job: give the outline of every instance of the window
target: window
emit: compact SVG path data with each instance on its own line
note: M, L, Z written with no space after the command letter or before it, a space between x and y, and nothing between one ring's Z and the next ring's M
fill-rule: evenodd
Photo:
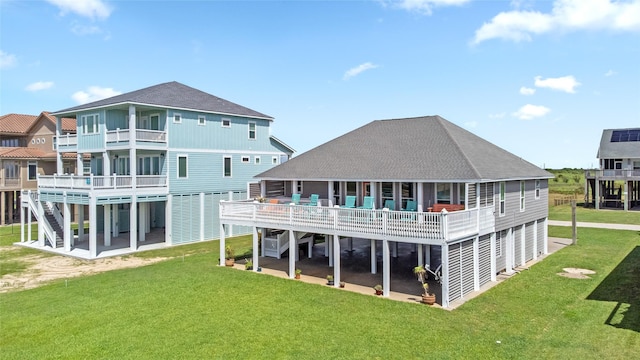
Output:
M465 205L466 203L466 188L465 184L457 184L459 188L459 204Z
M181 114L177 114L177 113L173 115L173 122L176 123L181 123L182 121L181 116L182 115Z
M407 201L410 200L415 200L414 197L414 184L409 182L404 182L402 183L401 184L401 208L406 208L407 206Z
M272 164L277 165L278 163L278 158L277 156L273 156L272 159Z
M303 183L304 182L300 181L295 182L297 183L297 192L298 194L302 194L303 192Z
M99 115L97 114L92 114L90 115L85 115L81 116L81 122L84 134L98 133L98 125Z
M480 206L482 207L489 206L493 206L494 204L494 184L492 183L483 183L481 184L480 185Z
M241 158L241 162L244 163L249 163L250 161L250 157L248 156L242 156Z
M499 232L496 233L495 240L495 245L496 245L495 249L496 253L496 257L500 257L503 255L502 250L502 241L503 237L506 237L506 233L503 229L503 231Z
M228 119L222 119L221 124L222 127L229 128L230 126L230 120Z
M31 143L33 146L36 142L35 138L34 137L31 141Z
M521 212L525 210L525 182L526 181L522 180L520 182L520 210Z
M206 125L206 120L205 116L201 115L199 115L198 118L198 125L202 126Z
M442 204L451 204L451 184L449 183L437 183L436 190L436 202Z
M393 188L393 183L391 182L382 182L381 185L381 193L380 191L382 204L385 204L386 200L392 200L394 199Z
M84 176L88 176L91 175L91 163L88 161L83 161L83 174Z
M254 122L249 122L248 133L248 138L251 140L255 140L256 138L256 123Z
M540 186L541 188L540 180L535 180L535 199L539 199L540 197Z
M36 180L37 178L37 162L29 161L28 164L28 180Z
M225 156L223 159L223 176L226 177L231 177L232 175L232 158L229 156Z
M500 182L499 204L499 214L500 216L504 216L506 212L505 205L505 199L506 183L504 182Z
M255 156L254 159L254 163L256 164L260 164L261 160L261 157L259 156Z
M188 165L187 156L185 155L178 155L178 178L187 178L188 170Z

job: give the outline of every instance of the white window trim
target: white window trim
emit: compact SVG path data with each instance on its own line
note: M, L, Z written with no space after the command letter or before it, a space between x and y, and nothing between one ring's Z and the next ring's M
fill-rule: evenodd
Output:
M261 157L258 155L254 157L254 164L258 165L259 164L261 163Z
M199 115L198 118L198 125L201 126L205 126L206 124L206 117L203 115Z
M86 114L81 116L81 125L83 130L83 134L85 135L92 134L98 134L99 132L99 125L98 127L99 119L99 115L98 113L94 113L92 114ZM87 117L93 117L93 126L92 132L88 132L88 128L87 123L86 121Z
M182 123L182 117L180 113L174 113L173 116L173 123ZM176 121L176 115L179 119L179 120Z
M535 180L535 198L536 200L540 199L541 183L541 181L539 180Z
M232 156L223 156L222 168L222 172L223 178L232 178L233 176L233 163ZM230 167L229 176L225 175L225 160L228 159L230 160Z
M526 197L526 184L524 180L521 180L520 183L519 193L520 197L520 212L524 212L525 211Z
M272 165L278 165L279 159L277 156L273 156L272 159Z
M251 140L256 140L257 138L257 126L256 122L251 121L249 122L248 123L248 139ZM251 134L251 127L252 123L254 126L254 136L252 139Z
M226 128L230 128L231 126L231 121L230 119L222 118L221 121L221 127ZM225 123L226 122L229 124L225 125Z
M499 190L497 195L499 199L498 203L499 207L499 216L501 217L505 216L506 212L506 182L500 182L499 185ZM502 198L503 191L502 190L504 186L504 198Z
M27 181L37 181L38 170L38 166L37 161L28 161L27 164ZM29 169L31 165L35 166L35 176L32 180L29 176Z
M177 154L176 157L176 178L179 179L188 179L188 166L189 168L188 161L188 155L186 154ZM180 176L180 158L182 158L182 157L186 158L186 163L185 176L183 177Z
M242 157L241 155L241 163L248 163L252 162L250 160L250 156L243 155Z

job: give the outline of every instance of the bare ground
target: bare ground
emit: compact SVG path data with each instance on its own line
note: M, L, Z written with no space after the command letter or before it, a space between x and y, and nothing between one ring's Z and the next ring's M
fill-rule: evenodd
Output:
M17 274L6 274L0 278L0 293L30 289L46 284L54 280L89 275L117 269L129 268L143 266L167 259L165 258L148 258L124 257L116 257L87 261L61 256L52 256L28 255L12 259L25 262L29 264L26 270ZM11 248L0 248L3 251L12 251Z

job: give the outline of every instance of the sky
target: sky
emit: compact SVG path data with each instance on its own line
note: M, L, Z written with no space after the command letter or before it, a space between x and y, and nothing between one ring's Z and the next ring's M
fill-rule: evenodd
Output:
M0 113L38 114L42 111L53 111L166 82L176 81L274 117L271 134L301 153L375 120L438 115L542 168L597 168L596 155L603 129L640 127L640 0L608 0L484 1L462 0L346 1L234 1L0 0Z

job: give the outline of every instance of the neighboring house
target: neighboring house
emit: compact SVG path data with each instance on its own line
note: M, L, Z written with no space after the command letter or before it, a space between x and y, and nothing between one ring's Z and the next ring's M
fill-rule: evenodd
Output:
M334 265L334 280L337 285L340 280L340 238L371 239L371 273L377 273L376 247L382 247L383 281L384 294L388 296L393 287L390 277L390 255L395 255L398 243L411 244L416 247L416 263L406 264L407 269L427 263L433 271L441 268L442 290L437 299L444 307L486 284L496 280L496 274L504 271L508 273L547 252L548 180L552 174L437 116L374 121L317 147L257 176L261 181L262 197L283 198L282 203L287 203L292 195L297 193L304 199L313 194L319 194L321 206L294 206L255 202L221 201L221 221L223 226L236 225L252 226L254 230L254 270L258 267L258 232L269 233L276 229L288 231L291 249L309 233L323 234L327 240L330 267ZM356 198L356 208L336 207L345 204L348 197ZM296 260L289 256L289 274L293 278ZM225 241L222 236L220 244L222 255ZM418 211L408 211L415 203ZM449 212L435 212L447 207ZM381 210L385 205L393 208Z
M604 208L621 208L625 210L640 209L640 128L631 128L629 129L607 129L603 131L597 155L599 166L599 170L585 170L585 201L597 209Z
M12 223L17 219L20 200L20 190L37 190L37 175L52 174L56 171L56 155L55 148L56 120L47 112L43 112L39 115L6 114L0 117L0 214L1 212L0 224ZM63 133L75 132L75 127L72 119L63 119ZM65 158L70 157L74 158L75 154L64 154Z
M74 118L77 135L57 136L57 176L38 176L38 195L25 199L22 204L43 221L38 221L39 239L27 246L51 249L56 252L87 258L93 258L137 251L142 245L165 246L219 238L219 199L245 199L249 194L253 176L289 159L294 150L269 134L272 117L176 82L169 82L55 112L58 122L57 131L62 132L62 117ZM81 226L76 236L71 227L69 213L71 204L88 205L88 215L80 206L79 221L88 221L88 232ZM77 152L77 174L63 174L63 152ZM239 227L229 232L248 231Z

